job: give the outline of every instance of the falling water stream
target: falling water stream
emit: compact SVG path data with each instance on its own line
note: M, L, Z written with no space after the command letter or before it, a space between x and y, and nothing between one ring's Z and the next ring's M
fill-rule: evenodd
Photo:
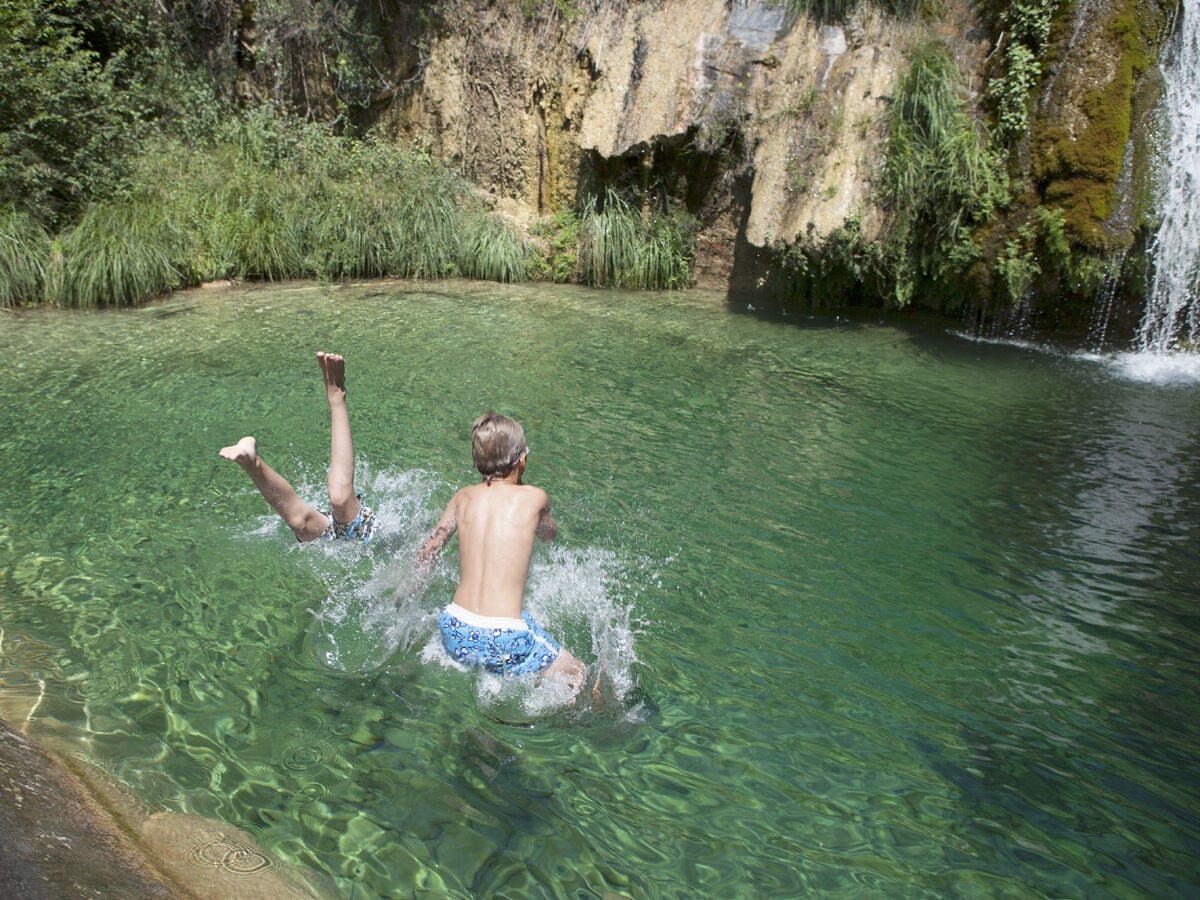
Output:
M1180 21L1163 65L1167 126L1164 183L1160 204L1161 224L1152 248L1154 268L1146 311L1136 339L1139 351L1150 354L1164 354L1181 350L1193 352L1200 337L1200 0L1183 0Z

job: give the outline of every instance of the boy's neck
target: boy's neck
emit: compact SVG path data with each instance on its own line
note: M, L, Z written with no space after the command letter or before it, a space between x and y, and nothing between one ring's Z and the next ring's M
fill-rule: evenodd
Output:
M523 472L525 467L524 464L518 464L516 467L504 476L493 476L489 482L485 477L484 484L498 484L521 485Z

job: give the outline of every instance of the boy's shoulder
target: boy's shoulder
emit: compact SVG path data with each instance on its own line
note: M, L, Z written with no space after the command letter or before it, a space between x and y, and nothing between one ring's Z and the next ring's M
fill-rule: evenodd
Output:
M510 501L548 503L548 493L543 489L533 485L524 484L510 485L504 486L509 489L503 492ZM496 488L500 485L489 485L479 481L459 488L453 499L490 498L497 496Z

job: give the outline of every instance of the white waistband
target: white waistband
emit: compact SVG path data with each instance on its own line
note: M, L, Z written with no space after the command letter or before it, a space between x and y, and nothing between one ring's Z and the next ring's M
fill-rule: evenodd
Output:
M528 624L521 618L484 616L465 609L452 602L444 608L445 612L470 625L483 628L511 628L528 629Z

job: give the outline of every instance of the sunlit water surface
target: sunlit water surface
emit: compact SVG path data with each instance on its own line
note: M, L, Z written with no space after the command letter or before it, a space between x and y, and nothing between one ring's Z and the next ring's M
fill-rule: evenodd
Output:
M1195 896L1200 890L1200 386L1141 380L1104 361L967 341L937 326L749 314L704 294L662 295L457 284L294 286L190 294L139 311L5 314L0 320L0 703L29 732L67 741L155 808L236 824L278 857L325 874L344 897ZM454 544L427 596L392 598L453 487L470 480L469 423L489 406L523 419L532 449L527 480L547 488L561 527L558 541L535 551L528 606L601 676L601 708L562 708L553 694L478 680L446 665L432 640L434 611L453 590ZM218 447L253 433L266 460L320 501L328 456L328 415L313 351L346 353L359 479L385 528L369 546L297 546L236 466L217 458Z

